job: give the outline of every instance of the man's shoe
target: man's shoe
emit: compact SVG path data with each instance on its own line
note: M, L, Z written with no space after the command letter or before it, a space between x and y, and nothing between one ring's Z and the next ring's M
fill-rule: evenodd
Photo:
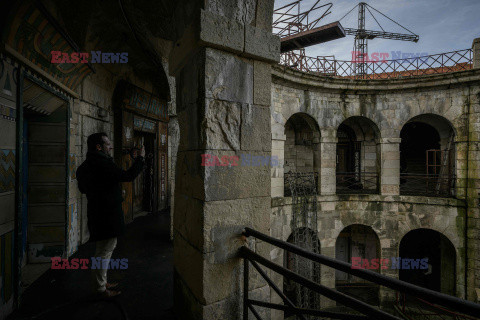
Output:
M111 298L120 294L121 294L121 291L117 291L111 290L106 289L105 291L101 292L99 292L99 296L103 298Z
M118 283L107 283L106 285L106 289L109 289L114 288L118 286Z

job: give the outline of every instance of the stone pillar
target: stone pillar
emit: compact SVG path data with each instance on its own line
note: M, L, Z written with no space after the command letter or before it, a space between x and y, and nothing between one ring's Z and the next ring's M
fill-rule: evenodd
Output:
M475 38L472 45L473 55L473 69L480 68L480 38Z
M399 256L399 248L400 240L396 241L391 238L392 234L385 233L380 235L380 239L381 255L379 258L384 259L389 259L391 264L391 258ZM396 291L390 288L384 286L380 286L379 293L380 305L383 309L388 310L392 309L394 303L396 298ZM387 276L398 279L399 277L399 269L394 269L389 268L385 269L380 269L380 273Z
M177 114L180 131L180 138L177 156L174 223L174 306L177 319L240 319L242 314L243 270L243 260L238 257L238 250L244 243L241 237L242 229L247 226L268 234L269 230L271 209L271 183L269 166L248 166L239 161L237 166L202 166L202 153L221 158L225 156L270 156L272 147L270 121L271 63L279 60L279 39L271 34L273 0L242 1L220 0L205 1L203 9L197 8L190 26L186 28L183 35L176 43L170 57L170 73L176 77L177 91ZM250 297L269 301L270 290L264 282L251 281ZM250 241L252 247L258 250L258 245ZM268 314L262 314L265 319L269 318Z
M329 135L322 132L320 139L320 148L321 160L320 179L321 182L320 187L320 195L331 195L336 194L336 151L337 139L335 135Z
M321 265L321 275L320 282L322 283L320 284L332 289L335 289L335 275L336 269L328 267L324 265ZM326 243L331 242L328 244L334 245L327 247L321 247L321 254L331 258L335 258L335 240L331 241L322 241ZM321 295L320 302L320 307L323 308L336 307L336 302Z
M272 182L271 191L271 197L284 197L284 152L286 136L282 133L281 135L275 135L272 131L272 158L279 160L276 166L272 166L271 171L271 184Z
M400 146L401 138L382 138L379 143L380 145L380 167L380 177L379 181L380 185L380 194L385 195L399 195L400 177Z
M480 303L480 204L479 198L480 192L480 132L478 128L480 127L480 95L473 89L469 96L468 117L468 139L463 139L468 146L466 151L457 144L457 159L461 158L465 159L466 165L456 169L460 175L459 169L466 169L466 177L464 170L463 175L456 180L464 181L465 191L465 198L467 206L464 219L464 224L467 229L466 245L467 249L465 253L467 270L466 293L466 299ZM477 51L480 44L477 40Z
M314 141L312 148L313 150L313 172L317 172L318 173L317 184L318 188L317 190L317 194L320 194L321 188L321 161L321 157L322 153L321 152L321 148L320 139L318 138L317 137Z

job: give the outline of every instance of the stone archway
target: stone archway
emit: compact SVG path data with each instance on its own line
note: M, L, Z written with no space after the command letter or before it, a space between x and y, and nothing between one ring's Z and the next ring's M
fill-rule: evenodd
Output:
M337 144L336 159L337 193L344 193L349 194L356 193L369 194L378 193L379 189L380 159L380 149L379 145L380 137L380 132L376 124L367 118L358 116L354 116L347 119L340 124L337 131Z
M381 258L381 249L379 237L371 227L359 224L355 224L346 227L341 231L337 238L335 245L335 259L342 261L352 263L356 260L361 259L360 262L367 258L369 267L373 259ZM379 286L359 278L337 270L335 273L335 288L339 291L345 293L368 303L378 305L379 303ZM378 266L374 271L379 271L381 266Z
M316 183L318 192L320 169L320 132L318 124L313 117L305 113L294 113L288 120L285 125L285 134L286 138L284 152L284 163L285 181L289 174L298 173L312 174L317 178L314 178ZM289 183L286 180L284 184L285 189L284 196L292 196Z
M418 268L411 268L409 269L401 268L399 274L400 280L406 281L429 289L452 295L455 295L456 289L456 253L455 248L450 240L445 236L437 231L429 229L416 229L407 233L401 240L399 250L399 256L403 259L428 259Z
M448 196L454 195L455 177L455 133L453 127L449 121L443 117L433 114L423 114L410 119L403 127L401 131L400 158L400 194L405 195Z

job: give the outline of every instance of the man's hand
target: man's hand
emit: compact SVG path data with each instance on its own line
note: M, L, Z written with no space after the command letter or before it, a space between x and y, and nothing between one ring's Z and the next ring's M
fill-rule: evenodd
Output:
M136 148L132 149L131 156L134 159L136 159L138 155L143 156L141 157L145 158L145 149L143 145L142 144L142 148L140 150Z

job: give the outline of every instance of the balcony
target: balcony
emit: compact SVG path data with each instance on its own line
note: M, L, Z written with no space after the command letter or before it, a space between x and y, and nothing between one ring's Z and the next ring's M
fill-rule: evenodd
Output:
M430 196L428 197L455 197L455 174L424 174L404 173L400 173L400 194L403 195Z
M336 177L336 194L378 194L378 174L375 172L337 172Z

